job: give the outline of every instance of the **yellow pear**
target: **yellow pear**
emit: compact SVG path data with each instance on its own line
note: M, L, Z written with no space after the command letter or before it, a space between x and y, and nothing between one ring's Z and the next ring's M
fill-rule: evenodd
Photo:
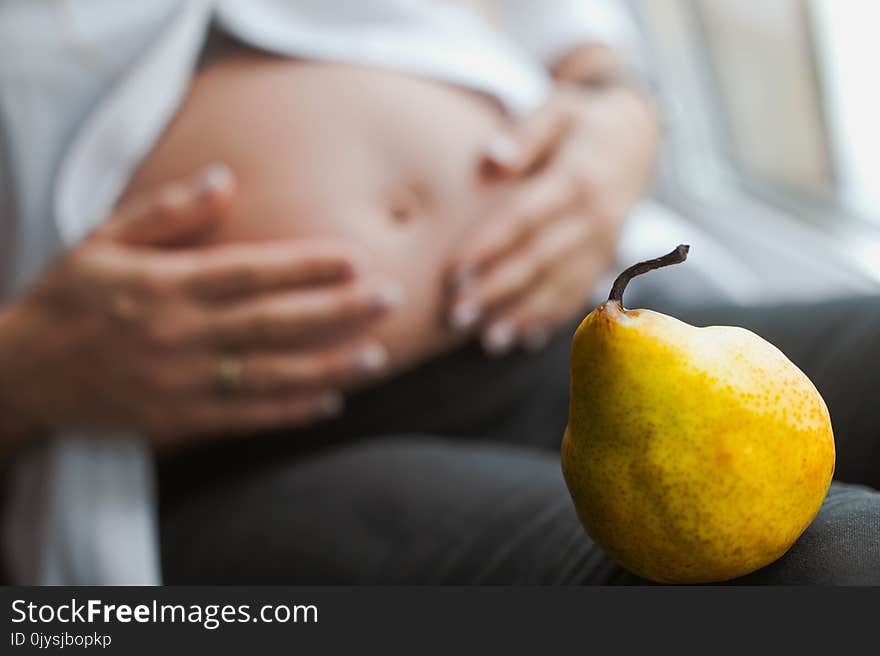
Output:
M770 564L785 553L815 517L830 485L836 460L831 422L825 403L811 381L774 346L746 329L725 326L695 327L652 310L626 310L621 303L625 287L634 275L686 260L688 247L682 245L668 255L632 266L616 279L609 300L590 313L578 327L572 344L570 415L562 446L562 470L581 521L592 538L626 569L649 580L671 583L701 583L733 579Z

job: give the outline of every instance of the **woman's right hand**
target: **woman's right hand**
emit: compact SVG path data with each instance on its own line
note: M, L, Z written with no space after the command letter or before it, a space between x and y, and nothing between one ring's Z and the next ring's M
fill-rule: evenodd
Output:
M297 425L341 411L341 390L382 372L388 358L382 345L364 336L365 330L402 300L402 288L390 280L364 273L365 254L351 245L328 241L202 246L194 245L221 220L235 192L234 180L227 168L214 166L197 179L172 184L120 208L109 221L55 264L30 292L0 312L0 430L4 443L61 427L141 430L163 443Z

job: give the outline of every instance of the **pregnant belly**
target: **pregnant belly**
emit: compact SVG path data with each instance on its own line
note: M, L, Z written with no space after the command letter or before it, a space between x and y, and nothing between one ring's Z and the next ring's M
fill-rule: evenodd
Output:
M127 196L190 173L217 159L228 163L238 175L240 191L227 222L211 239L215 242L260 241L318 236L355 240L368 247L377 271L393 276L405 286L405 306L371 330L389 349L393 369L403 368L451 346L455 341L442 320L443 272L450 255L501 189L480 182L477 169L482 148L503 119L497 108L486 99L458 88L395 73L344 65L287 60L254 53L231 56L200 71L173 123L130 183Z

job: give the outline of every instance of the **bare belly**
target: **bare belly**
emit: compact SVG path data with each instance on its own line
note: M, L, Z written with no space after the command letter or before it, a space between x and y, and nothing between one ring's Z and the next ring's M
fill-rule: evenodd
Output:
M501 189L480 182L477 169L482 150L503 117L489 100L458 88L395 73L345 65L295 61L248 53L224 59L198 73L188 96L168 130L132 180L126 196L187 174L217 159L228 163L238 175L240 190L228 221L213 238L216 242L260 241L315 236L355 239L370 250L376 270L394 276L407 290L406 306L371 330L389 349L394 370L408 366L451 346L455 342L440 314L443 292L442 274L453 251Z

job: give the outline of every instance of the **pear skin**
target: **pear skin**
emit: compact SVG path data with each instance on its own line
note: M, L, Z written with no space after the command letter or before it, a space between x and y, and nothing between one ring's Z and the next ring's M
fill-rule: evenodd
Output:
M687 247L680 247L667 256L629 268L618 280L611 298L587 316L576 331L572 345L570 415L562 446L562 470L578 514L589 535L626 569L649 580L670 583L708 583L740 577L775 561L789 549L816 515L832 480L836 453L828 408L810 380L774 346L746 329L725 326L695 327L655 311L623 309L622 292L631 276L686 259Z

